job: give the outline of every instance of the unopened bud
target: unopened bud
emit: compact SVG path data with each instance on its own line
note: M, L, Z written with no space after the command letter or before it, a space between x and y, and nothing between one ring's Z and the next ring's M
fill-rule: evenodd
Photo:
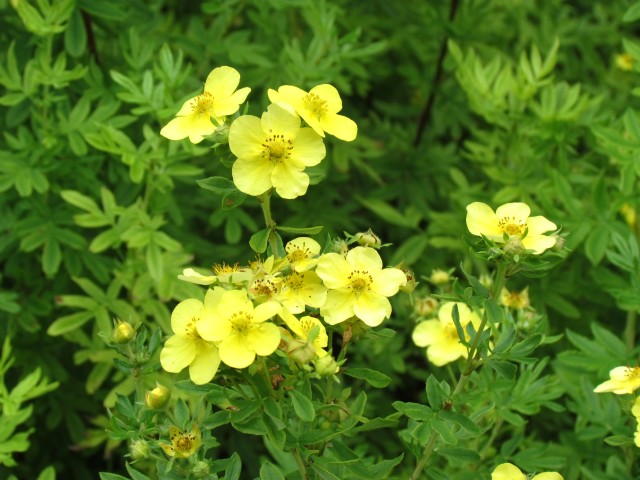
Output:
M331 355L328 354L315 360L314 364L316 373L321 377L332 376L336 374L339 370L337 363Z
M481 285L490 290L493 285L493 279L491 275L487 274L481 274L479 278L479 281Z
M557 235L551 235L557 240L552 248L555 250L562 250L564 247L566 241L564 237Z
M134 460L141 460L145 459L149 457L149 447L147 442L143 440L139 439L131 443L129 447L129 451L131 456Z
M523 253L527 250L522 243L522 241L520 237L513 236L505 243L503 249L505 253L513 255L518 255Z
M166 404L169 399L171 393L168 388L156 382L156 388L146 392L145 399L145 403L148 408L153 409L157 409L161 408Z
M412 293L415 289L419 282L416 281L414 272L412 270L405 268L401 268L402 272L406 275L406 283L400 286L399 290L408 293Z
M369 247L379 249L382 245L381 239L370 229L368 229L367 232L360 232L355 234L353 238L360 246Z
M435 312L438 306L438 301L435 297L427 296L426 297L416 298L413 305L414 313L420 317L428 317Z
M202 479L206 478L209 474L210 470L209 464L205 461L198 461L192 468L191 472L196 479Z
M289 343L287 350L287 355L299 365L303 365L308 363L317 357L317 353L313 344L305 341L296 339Z
M346 255L349 249L348 245L346 241L342 239L335 239L332 244L331 247L330 251L333 252L338 253L344 256Z
M123 344L127 343L133 339L135 332L132 326L127 322L118 319L115 327L112 333L112 337L115 342L119 344Z
M446 271L439 269L433 269L430 278L430 282L436 285L441 285L448 284L451 279L450 274Z

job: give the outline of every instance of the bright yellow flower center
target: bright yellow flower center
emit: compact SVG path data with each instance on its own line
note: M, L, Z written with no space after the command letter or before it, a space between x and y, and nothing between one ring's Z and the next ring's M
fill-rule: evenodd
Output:
M526 224L523 220L518 220L514 217L504 217L499 220L498 224L503 233L505 233L510 236L515 236L513 235L522 236L526 229Z
M171 436L171 440L173 448L177 451L181 453L185 456L189 456L194 448L196 441L196 435L192 433L179 432Z
M232 315L229 319L233 331L238 334L246 336L250 331L253 320L252 316L247 314L246 312L237 312Z
M640 367L636 366L634 367L627 367L626 371L625 372L626 381L635 380L639 378L640 378Z
M239 267L238 263L237 263L232 266L227 264L223 262L222 264L215 264L213 267L213 272L217 275L219 276L225 274L230 274L238 271Z
M195 102L192 107L194 113L209 113L213 109L214 99L213 95L209 92L205 92L195 98Z
M287 159L290 155L290 152L293 148L291 140L286 140L283 134L271 134L273 132L270 130L271 135L265 139L264 143L262 143L263 150L261 154L262 157L267 159L273 163L277 163Z
M292 289L292 290L297 291L302 287L303 283L303 276L297 272L293 271L290 275L286 277L285 281L285 285Z
M347 278L349 282L349 287L354 293L359 294L370 289L371 284L373 283L373 279L371 275L365 270L362 271L358 270L354 270Z
M270 280L266 279L258 279L254 281L254 282L251 288L252 293L256 296L264 295L268 297L272 296L276 291L276 287L274 283Z
M328 109L326 100L324 100L317 95L312 93L309 93L303 97L303 101L305 108L309 110L319 119L322 115L326 114Z
M455 324L448 324L444 325L444 333L447 338L452 341L458 341L459 337Z
M194 339L195 340L201 340L201 337L198 332L196 326L196 324L199 319L195 317L193 317L187 324L185 327L185 334L186 336Z
M315 322L314 322L308 318L304 318L300 320L300 326L305 336L309 336L308 335L311 330L315 325Z

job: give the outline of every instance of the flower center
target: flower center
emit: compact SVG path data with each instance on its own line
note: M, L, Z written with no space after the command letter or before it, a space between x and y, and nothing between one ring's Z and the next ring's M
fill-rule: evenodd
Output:
M204 93L196 97L195 98L195 102L192 107L194 113L210 113L213 108L214 98L212 94L208 92L204 92Z
M261 156L273 163L277 163L287 159L290 155L290 152L293 148L291 140L286 140L283 134L273 134L271 129L270 132L269 130L270 136L265 139L264 143L262 143L263 150Z
M229 274L237 272L239 268L239 264L237 263L232 266L223 262L222 264L215 264L213 267L213 272L218 276L225 274Z
M181 436L175 443L175 449L185 453L189 452L192 448L193 444L193 440L190 437L186 436Z
M455 324L446 324L444 327L444 332L446 337L448 338L452 341L458 341L460 340Z
M285 285L292 289L292 290L297 291L302 287L303 283L303 276L299 273L294 271L286 277L285 281Z
M350 283L349 287L354 293L358 294L369 290L373 280L372 276L366 271L354 270L347 278Z
M238 334L243 335L247 335L251 328L252 322L252 316L247 314L246 312L238 312L231 315L229 319L233 331Z
M301 318L300 325L302 330L307 337L312 328L315 326L315 322L307 318L303 318L302 320Z
M317 95L312 93L308 93L303 99L304 106L309 110L319 119L323 115L327 113L328 108L326 99L325 101Z
M197 340L201 338L197 330L196 325L196 324L199 319L195 317L193 317L187 324L185 327L185 334L186 336Z
M262 278L262 279L256 279L251 287L251 291L255 296L259 296L263 295L269 297L271 297L276 291L276 287L274 283L270 280Z
M503 233L505 233L510 236L522 236L526 229L526 223L522 220L518 220L514 217L504 217L499 220L498 224Z
M640 367L636 366L637 367L627 367L625 374L628 380L632 380L640 378Z

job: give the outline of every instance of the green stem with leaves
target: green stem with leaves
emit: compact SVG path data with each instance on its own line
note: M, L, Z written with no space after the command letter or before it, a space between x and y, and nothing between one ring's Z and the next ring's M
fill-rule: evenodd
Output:
M276 227L276 223L272 217L270 203L272 190L270 190L262 194L257 197L261 207L267 229L269 229L268 236L269 246L270 244L272 254L276 260L280 258L278 247L277 237L275 229Z

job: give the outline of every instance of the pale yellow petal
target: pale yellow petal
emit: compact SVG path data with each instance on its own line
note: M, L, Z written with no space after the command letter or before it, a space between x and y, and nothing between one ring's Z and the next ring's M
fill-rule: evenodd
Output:
M527 222L528 234L542 234L547 232L557 230L557 225L550 221L543 216L534 216L528 218Z
M370 287L372 291L385 296L388 297L395 295L398 291L400 286L406 285L407 279L406 274L399 269L393 268L386 268L373 275L373 281Z
M308 94L316 95L322 99L326 104L327 112L331 114L339 112L342 108L342 101L339 94L338 90L333 86L329 84L322 84L312 88Z
M257 157L251 158L239 158L233 163L232 170L233 181L238 189L246 194L256 196L261 194L273 187L271 178L273 169L273 165L269 160Z
M544 472L536 475L530 480L563 480L563 476L556 472Z
M213 109L214 114L219 117L231 115L238 111L240 106L246 99L251 90L248 86L244 88L240 89L228 97L214 100Z
M314 256L320 253L321 246L318 242L313 239L309 237L298 237L286 243L285 251L288 253L291 251L299 250L305 253L305 256Z
M160 134L166 138L173 140L180 140L189 137L193 144L202 141L200 137L213 134L216 127L211 121L209 115L200 113L186 116L176 117L161 129ZM192 141L196 139L200 138L198 141Z
M322 255L319 257L317 266L315 271L322 280L325 286L330 289L338 289L347 287L349 284L348 276L352 273L352 267L343 256L337 253L328 253Z
M385 319L390 317L392 310L391 304L386 297L371 291L365 291L360 294L355 303L353 309L356 316L366 324L371 327L378 326Z
M307 192L310 180L308 175L304 173L303 168L296 168L290 160L286 162L280 162L274 166L271 177L271 181L273 186L280 197L287 199L293 199L303 195Z
M302 103L302 100L308 93L297 87L289 85L284 85L279 87L277 92L270 90L268 93L270 101L274 103L285 103L292 107L298 113ZM272 94L273 91L276 95Z
M219 344L219 354L222 361L227 365L234 368L244 368L250 365L255 360L255 351L248 348L248 343L246 337L241 335L233 334L228 337Z
M348 251L346 258L347 260L354 270L373 272L377 272L381 271L383 265L380 256L376 250L370 247L363 247L359 246Z
M164 346L160 353L160 362L164 370L171 373L178 373L189 365L195 357L196 353L196 346L191 338L176 335L171 337L166 341Z
M334 325L348 319L354 315L353 307L356 299L354 294L348 290L330 290L327 294L327 299L325 305L321 309L321 314L327 324Z
M467 227L470 233L478 236L483 235L487 236L496 235L502 235L502 231L498 224L498 218L491 208L486 204L479 202L473 202L466 207L467 212L466 221Z
M201 318L204 306L202 302L196 299L188 299L179 303L174 309L171 315L171 324L173 332L179 335L186 335L188 332L188 328L189 324Z
M264 149L262 145L265 141L267 134L262 130L260 118L249 115L244 115L237 118L231 125L229 131L229 148L234 155L239 158L252 158L259 157Z
M326 301L327 291L326 287L319 283L311 283L303 286L300 292L300 294L305 304L313 308L319 308L323 306ZM304 272L307 273L314 273L312 272Z
M258 323L263 322L273 317L279 313L281 308L280 303L273 301L268 301L257 306L254 310L253 317L253 322Z
M281 339L280 331L277 326L270 322L266 322L253 326L247 335L247 339L248 347L257 353L258 355L265 356L269 355L275 351L280 343Z
M213 343L199 342L195 358L189 367L189 373L192 382L200 385L208 383L213 379L219 367L220 359L218 349Z
M510 463L503 463L495 468L492 474L491 480L526 480L526 477L519 468L514 465Z
M211 275L207 276L203 275L191 268L186 268L188 269L184 269L182 274L177 276L180 279L192 283L200 285L210 285L216 281L218 277Z
M290 158L295 160L305 166L314 166L320 163L323 158L324 160L326 153L326 148L321 137L316 132L310 128L303 128L298 131L293 143L293 148L290 154Z
M556 238L549 236L532 234L528 234L523 240L522 238L522 244L526 249L534 251L534 254L541 254L546 250L553 247L556 242Z
M283 308L279 314L280 318L284 321L287 326L296 336L301 337L303 336L303 332L301 327L300 320L287 310Z
M455 361L460 358L466 358L468 354L466 347L460 343L449 340L442 343L432 344L427 351L427 357L431 363L437 366L442 366L448 363Z
M321 125L324 131L344 141L353 141L357 136L358 127L356 123L348 117L336 114L325 115L320 118Z
M210 93L214 96L214 100L218 98L225 98L231 96L239 84L240 80L240 75L238 71L231 67L225 66L221 66L211 71L208 76L205 84L204 91Z
M504 219L502 218L512 219L511 223L524 224L527 220L530 214L530 208L527 204L520 202L514 202L505 204L497 208L495 214L498 219Z
M286 140L293 140L300 129L300 119L285 109L275 104L270 104L266 113L262 113L261 122L262 130L270 136L273 134L283 135Z
M440 308L438 313L438 317L440 321L443 325L451 324L452 325L454 324L453 317L453 309L457 304L458 310L458 314L461 326L465 327L470 320L471 312L470 308L465 304L461 302L445 302Z
M198 102L198 96L197 96L190 99L185 102L184 103L180 109L176 114L176 116L187 116L192 114L197 106Z
M439 343L443 341L445 337L445 332L441 323L437 320L429 320L423 321L417 324L412 333L412 341L419 347L426 347L435 343Z

